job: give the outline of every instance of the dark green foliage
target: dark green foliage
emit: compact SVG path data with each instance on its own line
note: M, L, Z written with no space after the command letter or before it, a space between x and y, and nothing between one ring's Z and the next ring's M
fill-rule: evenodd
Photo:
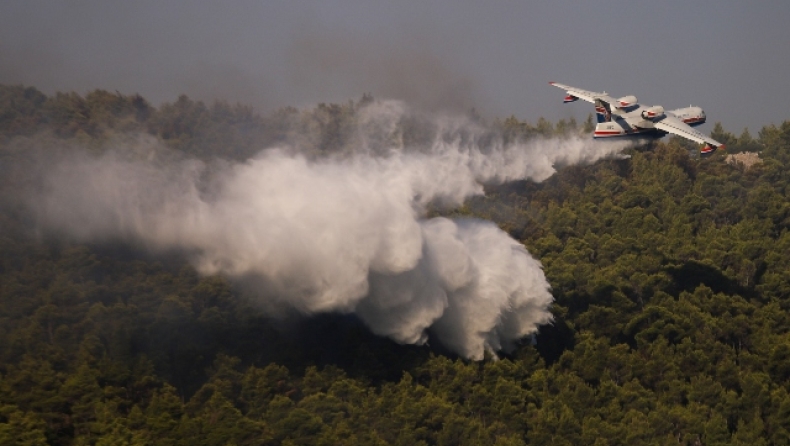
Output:
M490 218L523 243L542 263L556 299L554 323L501 359L470 362L424 348L401 346L372 335L354 318L338 315L282 321L269 320L222 277L201 277L178 256L156 259L127 247L92 246L34 238L26 230L26 220L9 199L16 184L13 170L0 182L0 436L0 444L202 444L373 445L542 444L721 444L776 445L790 442L790 173L790 122L764 128L755 140L746 130L738 138L716 126L717 138L740 150L759 150L763 162L747 170L723 163L721 156L697 161L677 139L632 153L631 159L605 161L586 167L566 167L542 184L522 182L487 188L487 193L451 213ZM263 118L250 108L218 102L208 106L185 97L156 109L142 98L97 90L82 97L73 93L48 97L33 88L0 86L0 158L21 156L13 142L43 132L60 141L77 142L97 150L117 135L150 132L173 148L198 157L245 158L304 134L307 157L333 155L349 146L359 107L374 100L367 95L357 104L323 104L312 110L283 109ZM587 130L589 123L523 123L512 117L494 124L508 141ZM426 132L423 122L404 120L401 137L416 144Z

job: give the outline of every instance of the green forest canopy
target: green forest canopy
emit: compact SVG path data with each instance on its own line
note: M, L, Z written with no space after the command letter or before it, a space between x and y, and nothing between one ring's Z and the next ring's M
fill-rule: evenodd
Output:
M689 146L677 139L655 143L651 150L631 152L631 158L563 168L545 183L518 182L488 187L487 194L450 213L492 219L541 260L556 300L554 325L544 327L534 343L527 338L514 354L500 359L471 362L425 347L400 346L372 335L354 319L330 315L284 323L271 321L250 307L223 277L201 277L180 258L153 258L128 247L89 245L30 235L26 216L13 199L17 183L12 161L25 156L21 141L39 138L74 143L98 150L120 135L137 132L154 135L170 147L192 156L243 159L298 134L307 135L306 150L316 157L342 150L358 108L374 99L370 96L345 104L322 104L310 110L286 108L262 117L249 107L218 102L208 105L182 97L156 108L143 98L102 91L45 95L32 87L0 86L0 387L0 444L597 444L790 444L790 200L790 121L762 128L754 139L746 129L737 137L716 125L712 136L734 151L758 152L762 162L749 168L724 162L723 153L702 161L690 155ZM489 124L510 139L585 130L573 121L526 123L512 117Z

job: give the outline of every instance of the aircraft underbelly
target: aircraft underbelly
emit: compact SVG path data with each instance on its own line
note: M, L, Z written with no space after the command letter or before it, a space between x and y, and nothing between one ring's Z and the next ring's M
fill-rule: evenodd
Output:
M615 121L602 123L597 124L594 133L594 138L599 139L622 137L659 138L663 137L667 133L654 128L646 128L634 127L626 122L625 120L619 119Z

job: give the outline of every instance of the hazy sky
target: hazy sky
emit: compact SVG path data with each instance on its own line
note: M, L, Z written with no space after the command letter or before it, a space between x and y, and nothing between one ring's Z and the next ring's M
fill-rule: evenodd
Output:
M790 63L790 1L631 1L403 1L399 2L345 1L139 1L115 2L88 0L58 1L5 0L0 3L0 83L33 85L47 93L72 90L83 94L96 88L141 94L155 104L175 100L180 93L203 100L222 99L250 104L265 112L284 105L305 106L321 102L343 102L368 92L379 98L400 98L424 107L460 109L477 108L486 118L514 116L533 122L542 116L554 121L572 116L582 121L592 109L587 103L562 104L563 92L547 84L556 81L617 96L635 94L643 103L675 108L692 104L704 107L710 121L701 130L709 133L713 122L721 121L727 130L737 134L747 125L754 136L763 125L790 119L790 84L787 74Z

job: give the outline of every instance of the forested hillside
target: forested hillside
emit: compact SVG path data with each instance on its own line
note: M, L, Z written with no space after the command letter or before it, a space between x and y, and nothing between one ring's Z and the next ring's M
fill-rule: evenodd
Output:
M523 244L542 264L554 297L554 322L522 341L514 352L476 362L463 359L438 346L405 346L374 335L353 316L334 314L312 317L271 318L244 298L234 283L221 275L203 276L177 252L158 255L125 243L82 243L38 230L19 193L29 186L39 147L78 146L97 152L145 135L189 157L243 160L266 148L297 139L307 157L343 156L359 107L376 100L369 96L343 104L323 104L308 110L288 108L263 116L248 107L220 102L208 105L184 97L156 108L143 98L98 90L82 96L70 92L47 96L34 88L0 85L0 444L315 445L595 444L780 445L790 443L790 123L763 127L755 138L746 129L737 137L716 125L713 136L733 151L759 152L760 162L749 167L725 161L725 153L698 160L695 148L673 138L629 153L630 158L603 160L589 166L567 166L543 183L520 181L486 186L486 193L455 209L435 208L432 214L489 218ZM584 132L591 122L527 123L513 117L484 124L508 141ZM419 121L404 121L404 144L419 140L424 130Z

